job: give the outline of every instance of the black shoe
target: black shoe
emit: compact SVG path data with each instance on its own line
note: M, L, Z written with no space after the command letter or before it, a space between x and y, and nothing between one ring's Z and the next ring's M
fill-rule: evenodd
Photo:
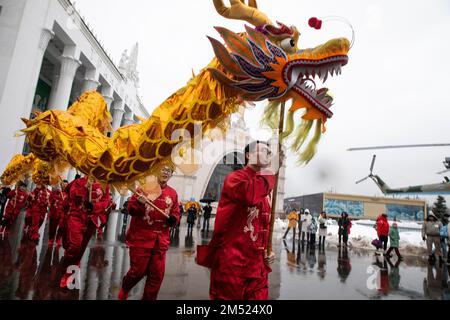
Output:
M436 260L435 256L434 255L430 255L428 259L428 261L430 264L434 264Z

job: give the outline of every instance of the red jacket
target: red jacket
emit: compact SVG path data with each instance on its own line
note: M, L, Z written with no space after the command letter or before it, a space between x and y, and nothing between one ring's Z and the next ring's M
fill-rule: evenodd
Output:
M388 236L389 234L389 224L387 219L388 218L382 215L377 218L377 233L379 237L382 236Z
M27 215L37 214L39 212L41 218L42 220L45 216L48 210L50 194L49 190L46 187L42 188L36 187L31 193L29 196L29 205L28 203L29 210L27 211Z
M206 262L203 266L208 266L222 274L251 278L258 278L265 275L272 270L264 263L264 255L267 248L270 223L271 204L270 195L275 183L275 177L272 172L258 173L248 167L230 174L226 177L219 204L216 217L213 237L202 257L202 253L198 252L197 260L200 265L202 260Z
M92 184L91 200L94 206L93 211L89 213L86 206L89 201L89 191L87 185L88 180L85 176L76 180L71 184L69 194L69 215L75 215L80 216L84 218L89 218L97 227L99 214L103 213L107 206L107 202L104 196L104 193L100 184L96 182Z
M10 217L8 216L14 212L12 211L19 212L26 206L29 195L26 191L20 188L19 189L15 189L9 192L7 198L8 196L9 201L6 207L5 212L5 218Z
M95 214L98 218L95 222L97 228L103 228L106 224L108 220L108 218L112 210L116 209L116 205L110 195L110 189L108 184L105 189L105 191L101 200L99 201L101 201L103 205L102 206L97 208L97 210Z
M49 218L52 219L61 219L64 214L65 210L67 206L68 199L68 195L63 191L59 190L53 190L50 195L50 203Z
M129 201L128 206L128 211L132 218L130 223L130 227L127 233L127 245L130 247L135 247L151 249L168 250L170 242L169 232L170 228L166 217L157 211L151 206L147 204L143 205L138 202L138 197L134 194ZM162 188L162 194L153 203L168 215L175 217L177 225L180 218L178 197L176 191L168 185Z

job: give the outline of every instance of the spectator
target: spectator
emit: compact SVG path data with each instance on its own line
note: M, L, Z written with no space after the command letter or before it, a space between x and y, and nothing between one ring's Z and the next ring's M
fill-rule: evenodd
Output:
M396 222L394 222L389 232L390 243L390 247L386 254L388 258L392 258L391 253L394 249L399 259L399 261L403 260L403 258L400 253L399 250L399 242L400 238L399 233Z
M308 244L310 240L309 237L308 229L311 222L312 217L310 213L309 209L305 209L302 221L302 243L304 243L305 239L305 233L307 236L307 242Z
M448 261L447 241L448 237L448 230L449 218L449 214L445 213L442 219L442 226L440 230L440 242L442 251L443 259L447 259Z
M318 228L316 218L311 216L311 222L308 228L308 235L310 247L313 248L315 247L315 241Z
M188 233L188 235L192 235L193 228L195 223L195 221L197 218L197 209L195 205L193 204L188 208L187 215Z
M439 257L439 263L441 264L443 263L442 254L440 246L440 232L442 224L431 211L423 225L422 230L422 237L425 242L426 240L427 248L427 252L429 256L428 260L430 264L435 264L436 258L432 251L433 243L435 248L435 252Z
M341 213L341 217L338 221L339 231L338 233L339 237L339 244L338 246L340 247L343 240L343 242L345 247L349 246L348 245L348 237L349 231L350 221L346 212Z
M203 218L203 227L202 231L207 232L209 231L209 221L211 217L212 209L212 207L210 203L207 203L203 208L203 213L204 211Z
M286 232L283 237L283 239L286 239L287 235L292 228L293 230L293 239L295 239L297 224L299 218L296 210L295 209L289 214L288 219L289 223Z
M327 235L327 217L326 212L323 211L320 215L318 220L319 224L319 250L322 246L324 249L325 245L325 239Z
M383 253L386 257L387 246L389 234L389 224L388 222L386 213L384 213L378 217L376 222L376 226L377 234L379 238L381 245L383 249ZM380 254L376 251L376 256ZM378 251L378 247L377 250Z

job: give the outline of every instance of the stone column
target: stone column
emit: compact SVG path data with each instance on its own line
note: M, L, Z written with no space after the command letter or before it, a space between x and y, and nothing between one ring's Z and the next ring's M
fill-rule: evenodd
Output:
M119 211L115 210L113 211L112 211L108 219L106 234L106 241L109 242L115 242L117 239L117 228L119 216Z
M30 89L28 93L29 97L28 101L32 102L30 103L30 110L33 105L36 91L37 84L39 79L40 69L41 69L44 55L50 41L54 38L55 34L52 30L48 29L43 29L39 41L38 50L34 58L36 62L33 67L32 76L32 82L29 89Z
M55 65L53 74L51 91L50 94L48 104L49 106L51 101L54 101L55 97L56 89L58 85L60 72L59 71L59 65Z
M113 88L109 86L103 86L102 89L101 93L106 101L108 110L111 110L111 106L113 101L114 101L113 94Z
M84 79L81 92L82 94L88 91L92 91L97 90L98 86L99 88L100 82L98 81L99 75L99 74L96 69L88 69L87 71L86 69L85 79Z
M53 95L53 99L49 101L48 110L66 110L68 106L73 83L75 74L81 63L79 60L72 56L63 54L60 58L61 66L58 82L55 90L55 94Z
M115 102L112 109L113 113L112 115L113 117L113 121L112 125L113 131L116 131L121 126L122 118L125 112L124 107L124 102L120 100L116 101Z
M125 122L124 120L124 126L127 126L135 123L134 120L134 115L132 111L127 111L125 114L124 118Z

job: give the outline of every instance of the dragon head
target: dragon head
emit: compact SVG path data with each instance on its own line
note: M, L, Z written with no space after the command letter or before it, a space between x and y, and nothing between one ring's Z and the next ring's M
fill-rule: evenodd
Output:
M249 1L248 5L238 0L230 0L231 7L226 7L221 0L214 0L215 7L220 14L227 18L244 20L252 24L255 28L246 26L246 33L237 34L222 27L215 27L225 42L225 45L213 38L209 38L211 42L220 67L209 69L213 76L237 96L246 101L261 101L267 99L271 102L266 110L265 119L267 124L275 124L274 117L277 113L279 104L289 100L293 102L288 114L288 122L283 138L290 136L294 128L294 113L301 109L306 110L302 116L303 122L298 131L292 147L295 151L299 151L306 139L314 123L316 123L316 132L309 145L301 155L301 162L308 162L315 153L315 148L322 134L325 130L325 122L334 115L330 108L334 99L328 94L328 88L318 87L315 83L319 80L325 83L329 76L340 75L342 67L348 63L348 54L350 47L350 41L344 38L333 39L314 48L300 50L298 44L300 34L296 27L289 27L278 21L276 26L268 19L266 15L257 9L256 1Z

